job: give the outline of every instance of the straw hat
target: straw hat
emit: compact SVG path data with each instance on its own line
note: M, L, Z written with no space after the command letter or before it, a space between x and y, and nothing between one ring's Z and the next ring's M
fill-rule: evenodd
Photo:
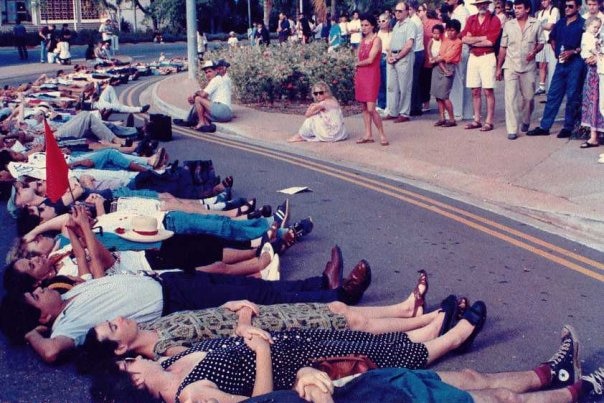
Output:
M125 239L136 242L155 242L162 241L169 238L174 235L174 232L163 229L158 229L158 224L157 219L147 216L134 216L131 220L131 229L129 230L119 229L121 228L116 229L116 234Z

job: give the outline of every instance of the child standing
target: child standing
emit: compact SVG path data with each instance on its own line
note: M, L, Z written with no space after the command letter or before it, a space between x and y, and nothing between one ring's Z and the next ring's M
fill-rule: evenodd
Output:
M446 32L448 36L443 39L437 56L435 58L432 53L432 48L437 41L441 41L443 30L442 25L435 25L432 32L433 38L430 43L430 62L434 65L439 65L432 70L431 94L436 98L438 106L440 117L434 126L452 127L457 125L454 117L453 106L449 98L455 72L455 66L461 61L462 43L459 34L461 30L461 25L459 21L455 20L450 20L447 24ZM445 112L448 114L448 120L446 119Z
M581 149L590 148L599 146L598 132L604 132L604 118L600 110L600 92L598 68L598 46L600 29L602 24L601 20L597 16L593 16L588 18L585 24L586 29L582 36L581 45L581 56L585 61L587 68L587 74L584 82L581 115L581 125L590 128L590 138L580 145Z

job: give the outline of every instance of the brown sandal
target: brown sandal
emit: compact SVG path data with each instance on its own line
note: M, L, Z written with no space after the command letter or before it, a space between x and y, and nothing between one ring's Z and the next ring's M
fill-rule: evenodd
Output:
M463 128L466 130L470 130L480 128L482 127L482 125L481 123L477 121L474 121L468 124Z
M416 317L419 307L425 308L425 297L427 293L429 287L427 273L425 270L419 270L418 272L420 275L417 282L416 286L413 291L413 294L415 299L412 317ZM419 287L423 285L426 289L421 293Z
M484 132L491 131L495 128L494 127L492 123L485 123L480 129L480 131Z

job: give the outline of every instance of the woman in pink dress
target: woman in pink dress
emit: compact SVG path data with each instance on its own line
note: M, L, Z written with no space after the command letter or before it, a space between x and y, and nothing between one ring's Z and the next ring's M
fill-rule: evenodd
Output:
M356 63L355 86L355 99L362 103L365 134L361 139L357 140L357 144L374 143L372 132L372 120L378 130L380 135L380 142L383 147L389 145L388 139L385 135L381 118L376 109L376 101L379 90L380 82L380 70L381 40L376 33L376 29L377 23L376 18L371 15L363 15L361 18L361 30L363 37L358 50L358 62Z

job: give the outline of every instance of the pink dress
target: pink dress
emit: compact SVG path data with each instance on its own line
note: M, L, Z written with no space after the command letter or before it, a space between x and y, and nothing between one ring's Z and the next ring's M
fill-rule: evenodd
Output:
M378 50L377 56L376 56L371 64L365 66L357 67L355 77L355 99L360 102L376 102L379 90L380 82L380 60L381 50ZM373 44L377 37L377 35L372 41L368 43L364 40L361 42L358 53L358 60L362 61L368 58Z

